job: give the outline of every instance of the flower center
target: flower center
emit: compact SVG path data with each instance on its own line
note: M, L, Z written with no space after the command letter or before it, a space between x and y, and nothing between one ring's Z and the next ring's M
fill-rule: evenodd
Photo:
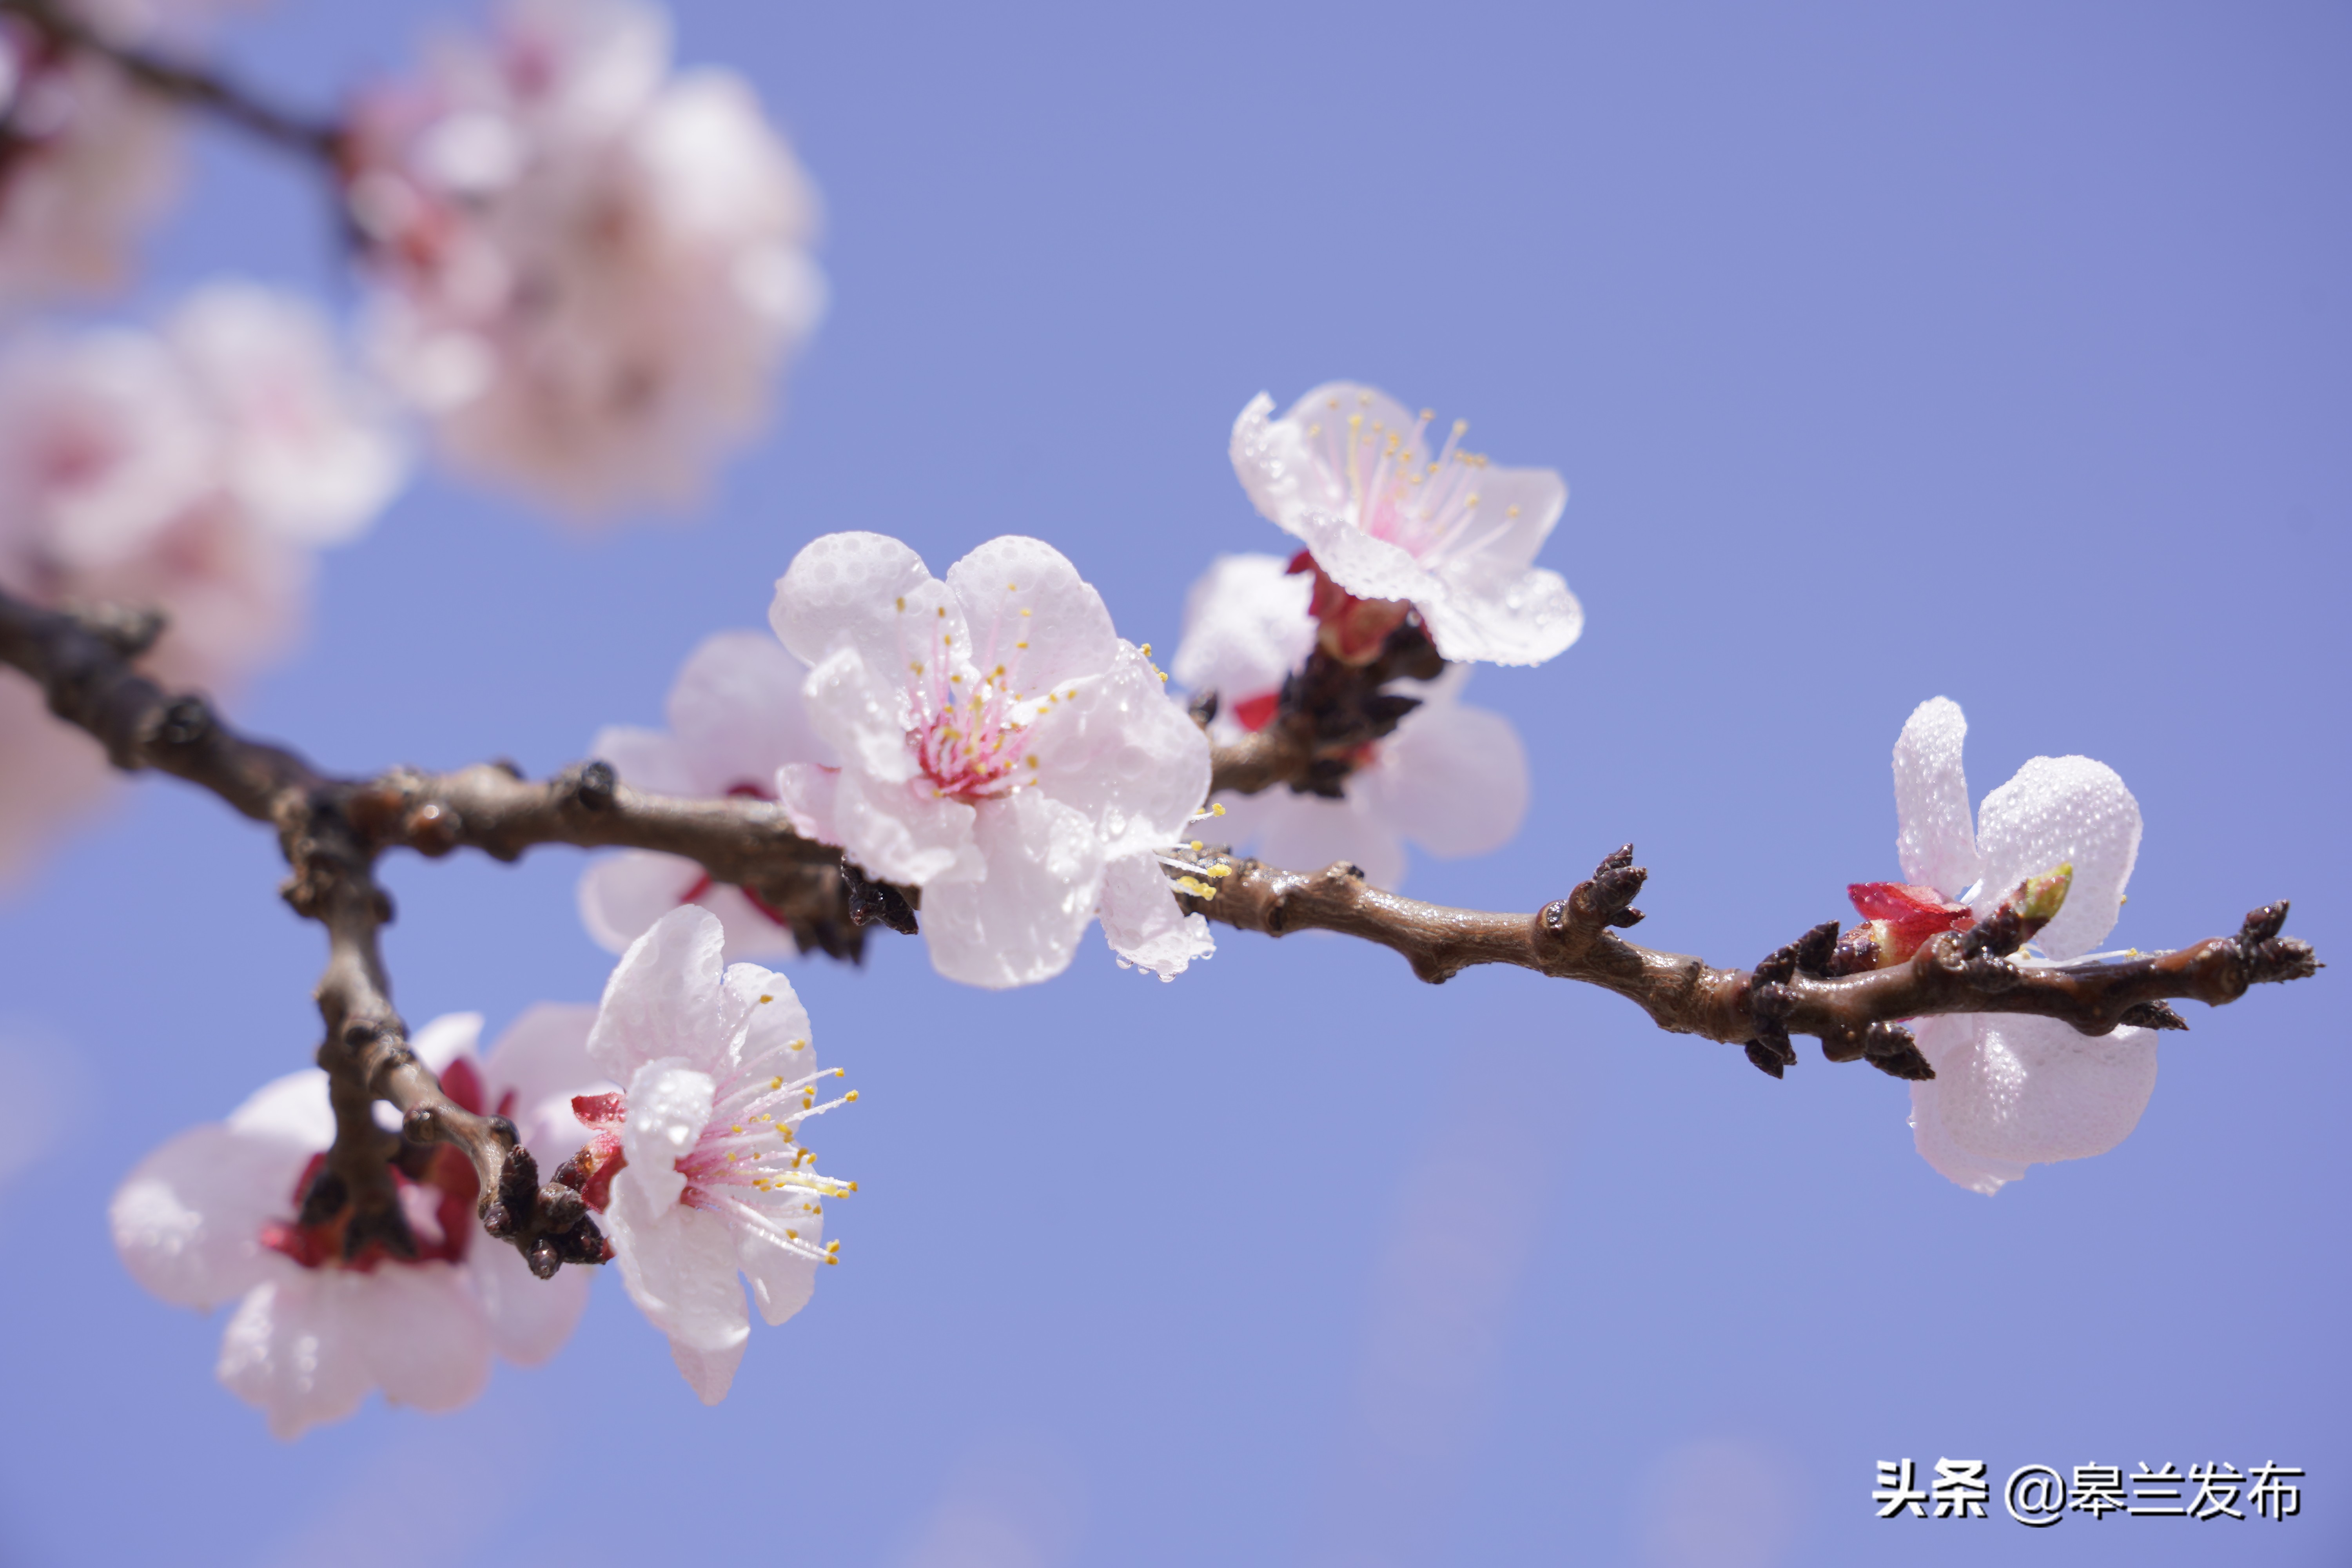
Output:
M972 804L1006 795L1035 779L1036 759L1025 752L1027 725L1035 714L1013 683L1027 639L1019 635L1009 648L1000 648L1005 628L992 627L984 652L960 647L941 607L935 610L930 629L908 666L907 695L912 721L907 739L937 795ZM1013 629L1022 631L1030 612L1024 608Z
M1411 429L1392 429L1361 411L1343 412L1339 398L1327 405L1328 417L1307 426L1307 434L1334 494L1344 489L1349 519L1368 535L1399 546L1420 562L1433 565L1445 557L1474 552L1511 525L1520 511L1516 505L1505 508L1501 517L1480 513L1479 483L1489 459L1460 448L1467 422L1456 420L1435 460L1426 459L1423 437L1435 416L1425 408ZM1370 394L1359 394L1360 404L1370 405Z

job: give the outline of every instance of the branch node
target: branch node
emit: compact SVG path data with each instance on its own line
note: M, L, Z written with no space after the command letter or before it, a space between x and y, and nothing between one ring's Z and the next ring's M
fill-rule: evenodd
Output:
M157 713L146 740L147 746L163 749L184 749L198 745L214 732L217 721L209 705L200 696L184 695L170 701Z
M918 934L917 916L901 891L896 886L869 879L861 868L845 857L841 862L839 875L845 891L848 916L853 925L860 928L878 921L893 931L908 936Z
M1933 1080L1935 1072L1918 1048L1914 1035L1903 1025L1879 1020L1869 1025L1863 1034L1863 1056L1881 1070L1906 1081Z
M602 760L592 760L569 772L563 782L570 797L583 809L591 812L601 812L611 808L614 802L619 779L613 765Z
M2189 1026L2183 1016L2167 1003L2159 1000L2137 1003L2124 1010L2117 1020L2122 1025L2162 1030L2187 1030Z

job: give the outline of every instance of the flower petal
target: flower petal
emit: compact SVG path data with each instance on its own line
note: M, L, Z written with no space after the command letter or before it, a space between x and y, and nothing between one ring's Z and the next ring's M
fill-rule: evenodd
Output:
M749 1280L762 1320L771 1326L783 1323L811 1300L818 1264L805 1255L787 1249L750 1226L740 1226L735 1232L738 1267ZM794 1228L812 1245L820 1242L824 1226L820 1205L820 1212L803 1215Z
M1451 858L1488 853L1512 839L1524 819L1531 790L1525 751L1512 723L1497 712L1458 705L1453 699L1468 675L1467 667L1458 666L1444 679L1420 689L1400 684L1400 693L1424 695L1424 706L1407 715L1391 736L1381 743L1371 764L1347 781L1349 793L1362 795L1367 813L1439 857Z
M790 763L778 769L773 784L779 803L783 806L795 834L817 843L838 844L837 790L842 769L808 763Z
M487 1384L490 1371L491 1339L482 1307L456 1267L442 1261L411 1265L386 1264L369 1274L347 1277L343 1311L373 1382L381 1388L388 1403L412 1405L428 1412L446 1412L472 1401Z
M900 672L907 669L906 660L880 664L857 648L844 647L811 669L803 685L803 699L812 728L849 764L879 781L902 782L917 776L920 767L906 739L912 718Z
M459 1013L440 1016L412 1032L409 1045L421 1062L436 1075L444 1071L460 1057L476 1057L483 1018L479 1013Z
M334 1271L292 1269L262 1283L246 1296L224 1331L215 1375L232 1393L266 1412L273 1436L289 1440L314 1425L343 1419L357 1410L370 1386L370 1373L356 1326L350 1321L350 1286L357 1278Z
M483 1076L493 1108L510 1091L516 1102L510 1113L525 1144L541 1156L546 1170L580 1145L583 1131L570 1107L573 1096L603 1091L610 1084L588 1055L586 1045L597 1011L588 1005L541 1003L527 1009L501 1034L484 1064Z
M752 963L737 963L728 969L725 982L738 1006L742 1008L750 1020L736 1050L730 1079L736 1081L779 1076L793 1081L817 1070L811 1020L793 987L783 975Z
M845 768L835 788L835 823L847 855L876 879L924 887L944 880L966 880L980 874L984 863L974 838L974 806L942 796L926 778L898 784L874 781L854 770Z
M733 1025L720 991L724 931L715 916L698 907L687 905L661 918L626 950L608 982L586 1049L604 1077L625 1085L642 1063L680 1055L712 1071Z
M1066 969L1098 900L1104 872L1103 850L1085 815L1034 790L1024 790L1003 799L986 801L976 811L973 839L987 866L984 879L940 884L926 889L922 921L935 968L949 978L994 989L1046 980Z
M622 781L638 791L688 798L708 793L697 778L686 752L675 737L655 730L630 726L610 726L599 731L591 743L590 756L609 763Z
M1476 520L1429 552L1423 563L1435 571L1453 562L1475 562L1498 576L1516 574L1528 566L1562 514L1569 493L1563 476L1549 468L1486 467L1478 474Z
M667 699L668 722L698 780L698 793L716 795L746 784L766 791L776 769L789 763L832 763L835 757L811 724L802 689L808 669L769 634L735 629L713 634L698 646L678 674Z
M692 1151L712 1116L716 1088L712 1074L698 1069L685 1058L667 1058L645 1064L629 1080L625 1089L627 1114L622 1142L627 1163L624 1173L635 1173L642 1192L656 1206L677 1205L685 1187L685 1177L676 1170L676 1162Z
M2105 1037L2084 1037L2060 1021L2026 1016L1973 1015L1973 1039L1937 1065L1942 1121L1955 1145L1966 1153L1996 1160L2040 1163L2103 1153L2121 1141L2137 1123L2154 1089L2158 1064L2154 1033L2123 1026Z
M935 581L918 554L901 542L877 533L856 531L824 535L801 550L777 584L769 619L782 645L807 664L814 666L843 647L853 647L885 669L899 667L899 615L893 605Z
M1962 761L1967 722L1958 704L1938 696L1920 704L1908 718L1895 746L1893 765L1898 821L1897 852L1906 879L1956 899L1980 878L1984 867L1970 824L1969 798Z
M1269 863L1297 871L1315 871L1340 862L1354 864L1371 885L1394 891L1403 880L1406 868L1403 843L1396 830L1373 814L1361 797L1335 800L1272 790L1228 810L1228 815L1241 819L1235 832L1255 819L1256 852Z
M1223 700L1218 725L1229 737L1242 731L1230 711L1237 702L1279 689L1289 672L1304 664L1317 639L1316 624L1310 613L1313 582L1311 573L1289 573L1282 557L1261 554L1219 556L1187 595L1182 640L1169 668L1176 680L1190 691L1216 691Z
M583 922L593 941L609 952L620 953L660 919L683 905L688 896L707 879L698 864L681 857L634 849L601 856L592 861L578 883L577 900Z
M730 1226L713 1213L654 1201L634 1163L615 1175L605 1224L629 1294L652 1322L668 1336L678 1357L679 1365L706 1404L722 1399L750 1331Z
M1116 858L1106 868L1098 911L1104 933L1114 952L1132 965L1169 977L1183 973L1192 962L1212 955L1215 943L1203 916L1183 911L1173 895L1169 879L1157 856L1149 852Z
M1034 538L1007 534L983 543L950 567L946 581L960 602L969 633L971 661L982 672L1003 663L1020 689L1037 696L1063 683L1099 673L1110 663L1119 645L1109 613L1096 590L1057 550Z
M2070 861L2074 872L2063 907L2036 940L2054 958L2066 959L2092 951L2114 930L2140 841L2142 824L2137 803L2111 767L2085 757L2032 758L2009 782L1987 796L1980 809L1978 839L1984 859L1982 889L1973 904L1979 917L1990 912L2023 879Z
M1435 586L1392 597L1410 597L1421 612L1440 653L1450 661L1477 661L1520 666L1538 665L1566 650L1580 638L1585 622L1581 606L1559 574L1545 569L1500 570L1493 562L1447 561L1433 574Z
M294 1214L297 1185L314 1151L277 1140L243 1135L224 1124L206 1123L180 1133L143 1159L119 1187L108 1211L113 1237L124 1266L143 1288L173 1304L207 1310L234 1298L274 1274L280 1260L260 1245L263 1226Z
M523 1365L537 1365L551 1358L571 1336L586 1307L591 1285L591 1272L583 1268L563 1268L551 1279L541 1280L533 1276L520 1253L511 1246L476 1237L463 1265L468 1286L478 1301L491 1347L506 1359Z
M1133 646L1121 642L1111 668L1098 679L1080 681L1034 721L1029 739L1030 775L1046 795L1082 812L1102 837L1104 856L1116 858L1180 842L1208 794L1212 759L1207 738L1181 706L1167 694L1156 669Z
M241 1136L276 1142L308 1154L329 1147L336 1130L324 1071L310 1068L272 1079L230 1113L226 1124Z

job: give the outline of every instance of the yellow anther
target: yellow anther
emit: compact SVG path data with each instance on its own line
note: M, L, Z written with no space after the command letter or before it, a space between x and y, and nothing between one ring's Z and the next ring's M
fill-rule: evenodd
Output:
M1228 865L1218 865L1202 868L1202 874L1212 878L1222 879L1234 874L1234 868Z
M1173 886L1182 891L1205 900L1214 900L1216 889L1188 875L1175 879Z
M859 1091L853 1089L847 1092L845 1098L846 1102L856 1103L859 1097Z
M799 1240L798 1231L788 1228L786 1234L789 1239Z
M940 618L944 618L944 605L937 607L936 612L937 616Z
M796 1039L787 1043L787 1050L796 1051L805 1047L808 1042L804 1039Z
M1016 649L1026 649L1029 645L1025 640L1015 643Z
M1226 807L1221 803L1211 803L1210 810L1213 816L1221 816L1226 815Z
M1023 617L1030 617L1033 612L1029 608L1024 607L1019 612Z
M731 1134L738 1135L741 1135L744 1130L740 1125L732 1125L730 1130Z
M1193 854L1201 854L1204 848L1204 842L1201 840L1193 840L1189 843L1189 847Z
M785 1081L780 1075L772 1079L770 1086L771 1091L780 1089Z
M1039 767L1039 759L1034 754L1030 754L1025 758L1026 765L1033 769Z
M1008 583L1007 588L1007 592L1018 592L1016 584Z
M898 596L895 602L897 611L903 613L905 606L905 600L903 596Z
M772 994L763 994L759 998L759 1002L763 1005L772 1003L773 999Z
M1152 650L1151 644L1147 642L1141 645L1139 651L1144 657L1149 658Z

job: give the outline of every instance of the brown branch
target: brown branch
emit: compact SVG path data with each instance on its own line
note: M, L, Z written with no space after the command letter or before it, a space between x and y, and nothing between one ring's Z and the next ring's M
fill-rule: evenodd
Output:
M344 135L340 124L314 121L271 104L241 85L192 64L171 60L110 38L62 0L0 0L0 14L20 16L55 47L104 58L138 86L331 167L339 165Z
M1213 748L1212 792L1253 795L1282 784L1296 792L1339 798L1367 747L1392 733L1401 721L1420 705L1420 699L1385 691L1387 683L1401 679L1432 680L1444 672L1444 665L1416 615L1391 631L1376 657L1367 664L1347 664L1318 646L1283 685L1275 712L1265 727L1234 743ZM1204 726L1214 717L1221 699L1211 691L1195 701L1194 715Z
M1183 895L1181 902L1216 922L1278 937L1300 930L1337 931L1399 952L1423 981L1440 984L1474 964L1507 964L1601 986L1639 1005L1660 1028L1747 1047L1751 1060L1775 1077L1796 1059L1789 1035L1818 1036L1830 1060L1866 1059L1900 1078L1934 1076L1900 1020L1945 1013L2031 1014L2060 1019L2087 1035L2105 1035L2121 1023L2185 1028L2166 1000L2185 998L2221 1006L2255 984L2308 977L2318 966L2308 944L2279 936L2288 908L2283 901L2252 912L2238 933L2162 954L2053 966L2017 963L2005 957L2035 928L2021 928L2009 907L1970 931L1940 934L1905 963L1859 974L1832 974L1835 922L1776 952L1753 970L1727 969L1626 942L1615 931L1643 919L1631 903L1646 878L1627 846L1604 859L1592 878L1534 914L1490 913L1431 905L1370 887L1352 865L1302 874L1223 855L1202 856L1203 864L1231 867L1211 900Z

